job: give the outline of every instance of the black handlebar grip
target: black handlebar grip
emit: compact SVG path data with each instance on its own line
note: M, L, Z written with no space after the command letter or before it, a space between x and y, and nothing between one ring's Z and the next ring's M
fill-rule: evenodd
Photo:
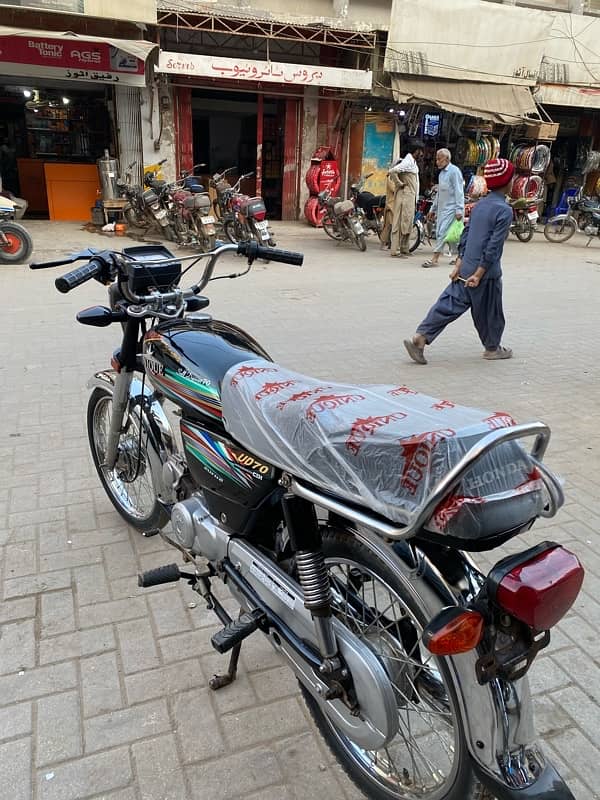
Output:
M257 257L263 259L274 261L297 266L302 266L304 258L304 254L297 252L284 250L258 245L257 248Z
M138 574L138 587L147 588L156 585L178 581L181 577L181 573L177 564L172 564L163 566Z
M90 262L60 277L55 280L55 285L58 291L62 293L67 293L71 290L100 274L102 270L102 264L93 258Z

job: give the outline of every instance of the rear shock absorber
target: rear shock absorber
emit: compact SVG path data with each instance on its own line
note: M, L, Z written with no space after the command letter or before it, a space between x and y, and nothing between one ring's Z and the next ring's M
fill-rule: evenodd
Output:
M332 597L329 576L321 546L321 538L314 507L308 501L287 493L282 500L285 520L293 547L296 552L296 564L299 582L303 591L305 608L310 611L314 624L320 651L324 659L331 661L337 656L337 645L332 625L331 608Z

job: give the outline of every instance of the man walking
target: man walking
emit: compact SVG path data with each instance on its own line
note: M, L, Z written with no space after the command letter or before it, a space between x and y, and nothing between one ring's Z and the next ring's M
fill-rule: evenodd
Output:
M394 189L393 212L391 234L391 256L406 258L409 254L409 241L414 221L416 203L419 193L419 171L416 159L423 153L424 144L418 140L410 143L406 149L406 156L390 170L389 179Z
M469 309L476 329L484 348L483 357L488 360L506 359L512 357L512 350L500 345L505 325L502 303L502 281L501 258L504 244L512 219L512 210L505 200L505 195L510 189L514 173L514 165L506 159L492 159L484 166L484 175L490 193L476 203L471 213L468 227L464 230L459 246L459 257L450 276L451 282L428 313L411 340L403 340L410 357L418 364L427 364L423 349L432 343L447 325L458 318Z
M438 187L436 198L429 213L428 218L436 217L436 243L432 258L422 263L423 267L434 267L438 265L439 259L444 247L444 239L452 223L463 218L464 214L464 182L462 174L459 168L451 163L451 152L444 148L437 151L436 156L436 164L439 170Z

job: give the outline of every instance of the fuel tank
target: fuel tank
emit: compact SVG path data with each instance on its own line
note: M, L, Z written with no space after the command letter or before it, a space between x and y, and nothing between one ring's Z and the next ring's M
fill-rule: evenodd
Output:
M219 423L222 419L221 388L223 378L229 369L237 363L253 359L263 359L272 360L260 345L241 329L228 323L212 319L208 316L197 315L193 320L185 319L160 325L148 332L144 337L143 356L148 378L154 388L181 407L183 418L205 422Z

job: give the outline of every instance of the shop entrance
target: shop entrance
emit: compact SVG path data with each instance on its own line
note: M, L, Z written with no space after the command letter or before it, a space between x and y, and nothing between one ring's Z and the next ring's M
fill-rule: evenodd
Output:
M283 151L285 122L285 100L270 98L251 93L217 92L192 89L193 160L195 164L204 163L209 165L201 171L205 180L212 174L233 166L237 167L237 175L249 172L256 173L242 185L242 190L248 194L257 194L257 185L264 199L269 218L280 219L282 215ZM262 142L262 181L257 183L257 147ZM262 103L262 130L259 130L260 107Z
M83 87L81 83L59 81L39 83L35 79L0 77L0 171L5 189L28 201L28 216L60 218L85 196L86 219L96 198L97 179L96 160L103 155L104 149L115 152L108 110L112 90L101 86Z

